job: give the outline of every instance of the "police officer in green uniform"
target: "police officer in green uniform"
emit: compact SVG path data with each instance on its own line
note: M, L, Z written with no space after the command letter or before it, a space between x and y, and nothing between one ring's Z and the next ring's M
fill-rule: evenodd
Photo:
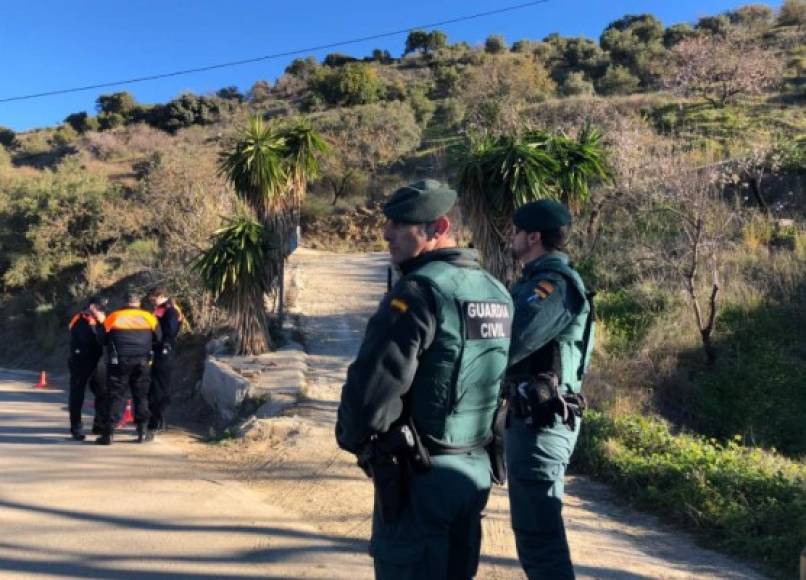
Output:
M512 304L507 290L479 265L475 251L457 248L452 234L450 212L457 194L439 181L427 179L396 190L384 207L387 222L383 233L393 261L402 276L388 292L369 321L357 358L349 367L338 411L336 436L339 446L359 456L359 462L372 477L376 492L370 548L377 578L458 579L472 578L477 570L481 538L481 513L487 502L491 483L490 462L485 448L491 440L491 425L508 357Z
M581 277L570 265L568 256L562 252L570 227L571 215L563 205L551 200L541 200L523 205L513 214L512 253L523 266L522 275L511 290L515 306L509 362L505 386L509 391L509 421L506 433L506 458L509 481L510 511L519 559L530 580L574 578L574 574L561 512L565 472L578 436L584 402L580 392L582 380L593 344L591 302Z

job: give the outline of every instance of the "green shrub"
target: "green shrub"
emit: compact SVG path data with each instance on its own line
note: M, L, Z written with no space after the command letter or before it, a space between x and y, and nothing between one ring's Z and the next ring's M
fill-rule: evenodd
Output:
M208 125L219 121L224 113L230 112L237 106L233 100L226 100L216 97L198 96L192 93L184 93L175 99L163 105L155 106L144 113L144 118L151 126L170 133L175 133L180 129L196 125Z
M806 24L806 2L803 0L785 0L780 10L778 17L778 24L782 25L801 26Z
M97 131L99 127L98 121L95 117L91 117L84 111L68 115L64 120L65 123L73 128L77 133L84 133L88 131Z
M573 72L569 73L560 87L560 92L565 96L589 95L593 94L594 90L593 84L585 78L584 72Z
M806 397L803 389L806 370L802 349L806 341L806 317L798 306L806 297L806 292L802 292L799 298L796 294L788 298L793 302L780 304L766 301L755 306L728 304L721 311L716 345L721 354L714 368L704 370L696 379L700 386L697 428L700 432L722 438L739 434L750 443L776 448L787 454L800 455L806 454L806 431L803 426L806 415Z
M70 124L66 124L59 127L51 136L50 141L53 146L58 149L66 148L74 142L78 135L75 129Z
M334 210L334 206L331 200L322 195L308 195L303 201L300 211L300 219L303 225L310 224L321 218L331 214Z
M127 119L122 114L114 112L108 113L102 112L98 114L97 118L100 130L106 130L115 128L124 125Z
M485 41L485 52L489 54L499 54L503 53L507 51L507 46L504 37L500 35L489 35Z
M686 23L672 25L664 31L663 42L664 46L669 49L683 41L695 37L698 33L693 28L692 26Z
M466 117L467 109L466 104L460 99L454 98L450 98L444 100L437 110L437 115L441 123L450 129L454 129L460 127Z
M49 140L49 133L45 130L37 130L26 134L18 136L16 142L16 148L22 156L32 156L47 153L52 149Z
M643 337L657 318L664 310L668 304L668 298L657 290L643 290L639 288L629 288L599 293L596 299L596 309L598 317L604 330L605 345L608 350L615 353L624 353Z
M598 81L596 86L599 93L605 95L620 95L633 93L638 90L641 81L625 67L620 65L611 65L607 69L603 77Z
M16 133L11 129L6 127L0 126L0 146L8 147L12 145L16 138Z
M700 533L705 541L727 551L755 559L790 577L796 572L798 555L806 542L806 465L762 450L745 448L735 440L723 445L703 437L682 434L673 436L665 422L651 417L627 416L613 418L597 412L588 412L574 457L578 466L593 477L610 483L622 494L643 508L658 512Z
M349 63L341 67L334 69L327 67L317 70L312 79L311 88L326 101L331 104L341 104L349 106L378 102L383 91L384 86L375 67L365 63Z
M438 98L448 97L455 93L459 87L462 79L462 75L458 68L454 65L440 64L433 69L434 81L433 97Z
M426 127L433 116L436 109L434 102L429 99L421 88L417 87L413 87L406 93L406 100L412 108L418 123L422 127Z
M99 96L95 103L99 113L116 114L126 117L131 110L136 106L136 101L130 93L126 92L118 92Z
M9 152L4 148L0 146L0 170L11 167L11 156Z
M349 55L341 53L331 53L327 54L323 60L323 64L326 66L336 68L341 67L349 63L355 63L358 59Z

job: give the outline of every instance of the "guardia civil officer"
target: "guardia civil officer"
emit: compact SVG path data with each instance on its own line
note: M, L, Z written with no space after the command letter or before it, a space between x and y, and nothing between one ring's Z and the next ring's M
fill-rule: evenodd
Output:
M88 385L95 398L96 416L93 431L97 431L103 404L105 386L98 381L96 372L99 361L103 353L104 335L103 323L105 319L105 315L97 297L91 297L82 310L73 316L69 323L70 353L68 364L70 374L69 407L70 432L74 440L81 441L85 439L82 423L82 409L85 397L85 391Z
M396 190L383 208L387 220L384 231L393 264L399 267L401 277L388 292L369 321L357 358L349 367L338 411L336 435L339 446L359 456L359 463L372 476L376 491L370 549L377 578L465 579L475 576L481 539L480 515L488 500L491 482L490 463L485 447L489 442L500 382L506 369L512 306L507 290L480 266L475 251L456 248L449 215L457 194L439 181L427 179Z
M148 425L150 431L155 431L164 429L165 413L171 400L170 391L170 382L175 363L176 340L183 321L183 315L180 309L168 295L167 289L158 286L149 293L149 299L153 307L153 313L159 322L162 336L161 342L156 345L151 373L151 380L149 392L149 409L151 413Z
M148 392L150 381L150 366L153 348L161 341L161 330L157 319L149 312L140 308L141 303L138 294L130 292L127 297L127 307L112 312L105 320L104 325L107 337L108 361L108 405L103 417L102 434L95 442L105 445L111 444L114 427L120 420L124 411L129 390L133 401L135 420L137 428L138 442L150 441L154 438L147 425L150 415L148 404Z
M571 224L570 212L561 204L547 199L524 204L513 214L512 253L523 266L522 275L511 290L515 308L506 385L509 389L509 425L506 432L506 456L509 480L510 509L519 560L530 579L566 579L574 576L562 515L563 479L578 436L584 401L580 394L583 376L592 347L592 319L591 304L581 277L571 266L567 255L562 252Z

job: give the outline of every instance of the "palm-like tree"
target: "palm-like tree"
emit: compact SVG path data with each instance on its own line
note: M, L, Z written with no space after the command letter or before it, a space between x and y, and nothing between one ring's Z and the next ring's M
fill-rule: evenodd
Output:
M320 136L307 125L301 122L279 129L264 123L260 117L252 117L231 148L221 152L219 170L233 186L238 196L245 201L265 229L275 233L280 243L264 254L263 272L266 278L263 287L263 292L278 288L280 317L283 312L283 281L284 263L290 251L288 244L291 233L299 224L299 209L307 187L308 179L318 174L317 154L326 152L326 146ZM256 302L252 310L256 313L263 310L263 294L251 293Z
M284 313L284 261L292 251L288 246L291 232L299 226L301 204L307 190L308 181L317 177L319 173L319 165L317 156L328 152L328 146L322 137L312 129L308 123L300 121L292 125L281 128L278 133L284 144L283 163L286 173L285 202L285 211L277 215L277 228L282 234L282 260L279 272L279 279L277 284L279 319L282 325Z
M510 278L515 265L507 250L507 241L511 217L515 209L528 201L553 196L554 192L550 185L552 177L557 173L557 161L547 152L548 136L532 133L529 140L503 136L494 139L487 137L470 144L460 163L458 187L464 217L471 232L474 243L488 269L498 278L504 280Z
M558 162L558 172L555 179L561 200L569 206L572 210L577 211L590 199L590 187L592 183L609 180L612 176L612 172L606 158L606 154L602 141L602 133L586 121L575 140L562 135L555 136L551 144L552 155Z
M576 210L588 199L590 183L596 179L607 179L609 172L601 142L601 134L586 124L577 140L540 131L532 131L518 137L504 135L496 138L485 137L471 142L459 158L457 183L464 216L475 244L487 268L500 280L511 280L514 272L514 262L508 251L508 236L512 215L517 207L531 201L544 198L560 199Z
M284 139L258 117L253 117L248 121L239 138L229 150L223 151L220 155L220 173L226 177L234 187L236 194L252 208L261 222L269 221L278 211L283 209L284 201L283 194L288 175L284 158L286 151Z
M318 155L329 153L329 147L323 138L311 128L310 124L300 121L280 129L278 134L283 141L285 150L283 158L287 173L287 189L289 202L295 213L293 217L298 224L299 210L307 189L307 183L319 175L319 168Z
M234 320L238 337L237 353L242 354L254 354L266 351L270 344L263 303L263 296L268 290L268 278L265 271L266 256L278 242L262 225L249 218L241 216L227 221L226 225L213 233L211 247L200 255L192 265L199 273L203 282L216 301L229 311Z

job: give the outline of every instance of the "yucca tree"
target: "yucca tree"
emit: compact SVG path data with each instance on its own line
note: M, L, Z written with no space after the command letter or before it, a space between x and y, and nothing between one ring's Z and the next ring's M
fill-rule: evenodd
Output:
M299 209L307 191L307 183L319 176L319 156L329 152L329 147L323 138L313 130L309 123L303 121L299 121L291 125L281 128L278 133L284 144L283 160L285 165L287 182L286 186L289 203L293 212L293 226L298 225L299 215Z
M501 280L511 278L514 265L507 248L511 216L516 208L529 201L546 197L553 197L555 193L550 184L558 169L556 160L548 153L549 136L533 133L528 140L505 136L494 138L485 137L470 144L459 162L458 187L464 218L470 230L475 247L479 252L486 267Z
M285 209L285 188L288 177L287 165L285 161L286 150L284 138L258 117L251 117L230 149L220 152L219 172L232 184L237 195L251 207L260 221L265 224Z
M284 317L284 301L285 273L284 261L292 251L288 246L291 232L299 226L301 204L306 194L308 181L317 177L319 172L318 155L326 153L328 149L327 142L304 121L299 121L291 125L280 128L278 134L284 143L283 160L286 175L285 196L285 209L281 215L277 215L277 228L282 234L282 256L277 287L278 291L278 300L279 320L281 325Z
M262 297L268 290L268 278L265 271L266 257L277 244L276 237L251 218L240 216L226 221L226 225L213 233L211 247L200 255L193 264L193 268L199 273L203 282L218 304L225 308L232 316L238 336L237 353L246 355L257 354L268 350L270 343Z
M517 207L536 199L550 198L562 200L577 211L589 197L591 181L598 179L606 179L609 173L601 140L601 134L585 124L577 140L540 131L532 131L520 136L485 137L471 142L459 158L457 184L464 217L471 232L473 241L486 267L498 278L507 281L513 278L515 264L508 250L508 238L512 215Z
M558 172L555 179L561 200L576 212L590 199L590 185L597 182L606 181L612 179L612 171L606 159L606 154L602 141L602 133L586 121L575 140L564 135L558 135L553 138L550 147L552 156L558 162Z
M233 186L237 194L253 211L264 228L275 233L280 241L277 247L265 253L264 273L266 277L265 291L278 289L279 303L278 308L281 322L284 309L283 297L284 263L289 253L288 242L291 233L299 224L299 209L307 187L307 181L318 173L317 154L326 152L326 146L321 137L302 121L279 129L266 123L259 117L251 117L232 147L220 154L219 170ZM261 294L259 306L263 307L263 298Z

